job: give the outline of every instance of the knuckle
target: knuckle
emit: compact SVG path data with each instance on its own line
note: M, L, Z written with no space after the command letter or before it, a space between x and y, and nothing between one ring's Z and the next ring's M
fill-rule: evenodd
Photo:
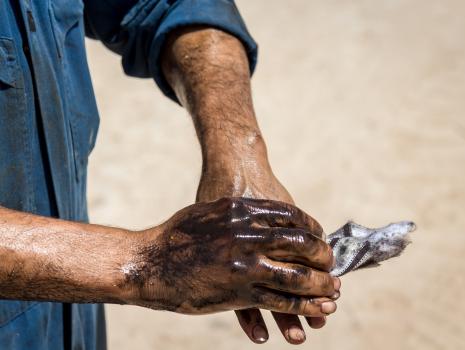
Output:
M334 288L334 284L332 279L330 275L325 273L321 275L321 285L323 293L327 296L331 296L333 295L335 291Z
M285 289L289 287L292 283L292 278L293 280L294 275L289 275L278 271L273 273L273 277L272 278L274 283L277 287L281 289Z
M313 314L314 312L314 304L312 303L312 299L306 298L302 298L297 304L295 312L301 315L306 315Z
M316 297L325 296L330 296L334 294L334 290L333 285L326 276L322 276L322 272L314 272L312 279L307 282L306 286L305 295L312 295Z
M287 247L288 251L289 250L295 251L296 249L300 251L302 250L307 251L309 246L309 239L308 234L305 230L301 229L293 229L286 231L280 232L277 238L283 247Z
M300 306L299 298L294 296L287 296L285 297L281 297L279 303L279 309L286 313L295 314L299 313L299 304Z
M306 284L305 282L306 293L312 295L310 294L315 294L316 291L321 288L321 281L319 275L319 274L312 270L311 270L307 273Z
M312 233L315 236L321 239L324 239L325 234L324 233L322 226L314 219L312 217L308 216L309 225Z
M269 293L265 291L261 288L255 290L252 296L255 303L257 307L269 309L274 307L278 308L279 307L278 302L275 295Z
M305 272L303 278L304 276L305 281L307 281L311 283L311 282L313 278L314 271L312 269L308 268L304 270L306 271Z
M294 267L292 271L292 273L287 275L288 286L287 287L300 292L305 291L307 288L307 284L311 277L311 273L307 267Z
M299 304L299 309L298 311L300 314L304 314L309 312L310 306L309 306L310 304L309 299L303 299Z
M301 232L302 242L307 250L311 250L314 246L315 242L315 236L311 233L307 231L303 231Z

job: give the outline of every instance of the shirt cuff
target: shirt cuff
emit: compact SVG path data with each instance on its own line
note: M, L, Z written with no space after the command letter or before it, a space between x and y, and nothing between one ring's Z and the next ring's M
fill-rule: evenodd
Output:
M149 57L149 69L157 84L163 93L168 97L178 103L179 102L174 92L166 80L161 68L160 58L162 48L168 34L176 28L193 25L204 25L218 29L228 33L234 36L240 40L244 46L249 60L250 73L253 74L257 62L258 48L257 44L249 34L237 8L232 0L180 0L171 6L158 28L150 48Z

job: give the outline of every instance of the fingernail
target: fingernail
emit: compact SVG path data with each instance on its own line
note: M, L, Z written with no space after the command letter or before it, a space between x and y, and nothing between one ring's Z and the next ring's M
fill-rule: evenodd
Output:
M335 303L333 302L325 302L321 304L321 309L322 313L326 314L330 314L335 312L337 307Z
M331 299L336 299L340 297L340 292L336 291L331 297Z
M294 341L299 342L303 342L306 338L306 336L303 330L296 326L291 326L289 329L288 334L289 338Z
M259 325L257 325L253 328L252 333L253 337L257 342L262 343L266 342L268 339L268 333L263 326Z

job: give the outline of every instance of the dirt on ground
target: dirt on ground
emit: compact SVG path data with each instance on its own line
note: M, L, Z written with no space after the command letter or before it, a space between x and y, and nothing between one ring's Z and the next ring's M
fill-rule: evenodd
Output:
M293 195L297 204L317 219L329 233L351 219L367 226L380 226L393 221L407 219L415 221L418 227L406 254L375 269L357 272L344 277L338 310L323 330L308 330L305 348L330 350L391 349L454 350L465 349L465 115L465 3L461 1L382 0L378 1L241 0L237 3L251 32L260 45L259 65L253 79L254 98L258 118L267 142L274 171ZM149 227L162 222L178 210L194 201L201 165L200 152L190 118L183 109L162 96L152 81L123 76L119 58L97 42L88 42L90 63L101 115L100 135L90 161L89 186L90 215L92 222L137 229ZM134 349L201 349L232 350L257 348L242 333L233 312L204 316L186 316L134 307L109 305L107 309L109 344L111 350ZM271 334L265 349L289 349L269 314L264 312Z

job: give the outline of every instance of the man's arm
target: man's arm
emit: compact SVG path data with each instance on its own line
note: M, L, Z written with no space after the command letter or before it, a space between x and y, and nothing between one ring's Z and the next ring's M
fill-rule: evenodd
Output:
M14 299L81 303L96 302L129 304L189 314L201 314L252 307L309 315L321 315L335 311L335 303L328 298L335 291L329 271L332 263L331 251L321 238L322 230L316 222L298 209L285 203L237 198L225 198L214 202L196 204L183 209L166 222L152 229L134 232L108 227L63 221L0 208L0 299ZM279 262L282 253L300 263ZM315 295L320 297L310 299L307 295Z
M180 29L171 33L162 56L162 65L165 76L181 102L192 116L201 146L203 158L202 177L216 180L215 184L208 181L201 181L197 197L202 200L212 200L229 195L239 195L265 199L269 194L252 193L261 189L247 187L251 182L249 176L260 178L272 174L268 161L266 147L254 113L251 94L249 62L242 44L238 39L222 31L210 28L190 27ZM267 180L274 190L288 194L273 176L273 182Z
M87 303L92 302L123 303L123 294L121 288L123 277L121 269L125 262L130 260L131 250L129 232L121 229L59 220L11 210L0 207L0 299L14 299Z
M201 201L207 201L230 195L258 198L268 198L293 203L290 195L273 174L267 160L265 147L255 121L250 97L249 74L254 69L257 58L257 45L249 34L245 25L233 0L153 0L143 1L121 0L85 1L86 32L88 36L101 40L107 47L121 55L124 69L127 74L139 77L153 77L164 94L175 100L182 99L182 86L174 87L176 78L169 83L169 74L163 74L162 63L162 47L169 47L166 42L168 36L176 36L177 29L197 25L219 29L223 32L231 34L229 41L239 40L242 46L235 42L227 51L223 51L222 58L228 58L223 54L230 51L236 59L239 52L241 56L240 60L230 59L228 62L240 70L236 72L229 66L221 67L221 62L215 71L223 79L215 80L220 84L217 95L210 95L216 100L216 104L209 104L209 110L213 112L207 119L194 117L200 133L207 129L230 128L235 129L229 135L219 132L217 140L214 132L207 132L201 138L204 154L204 167L197 197ZM240 317L240 321L250 338L260 343L267 339L266 329L259 312L256 310L247 312L249 317ZM274 314L283 333L288 341L295 343L302 342L305 337L298 318ZM308 320L312 327L317 328L324 324L324 318ZM228 122L215 118L211 126L208 125L210 117L229 114ZM198 95L199 100L208 101L210 88ZM196 59L197 64L204 62L203 67L208 68L209 64L216 61ZM234 82L234 94L227 95L229 81ZM214 42L210 41L210 57L214 58L215 54ZM234 138L238 142L234 142L234 147L220 148ZM221 95L228 96L229 101L223 108ZM247 85L237 84L237 76ZM198 110L207 116L203 107ZM242 136L239 141L239 129L242 129ZM215 82L211 74L207 80ZM245 120L238 120L238 115L243 116ZM224 44L217 47L225 50ZM201 66L197 65L192 74ZM246 319L251 319L245 327ZM215 86L206 84L215 90ZM189 107L184 100L185 106L192 111ZM239 113L231 112L235 108ZM236 88L240 85L246 89ZM199 83L203 79L195 79ZM221 44L217 39L215 44Z
M202 174L197 196L198 201L214 200L223 196L242 196L252 198L264 198L293 203L291 196L273 174L268 160L266 147L256 120L251 95L249 62L242 44L238 39L224 32L215 29L202 27L186 27L172 32L165 46L162 57L162 65L165 76L181 102L192 115L202 150L203 160ZM236 311L241 326L252 341L262 344L268 337L266 326L258 309ZM294 315L274 313L274 317L285 338L291 343L297 344L305 341L305 334L299 319ZM325 317L306 318L311 328L321 328L325 323ZM335 289L339 289L340 281L335 279L334 283Z

